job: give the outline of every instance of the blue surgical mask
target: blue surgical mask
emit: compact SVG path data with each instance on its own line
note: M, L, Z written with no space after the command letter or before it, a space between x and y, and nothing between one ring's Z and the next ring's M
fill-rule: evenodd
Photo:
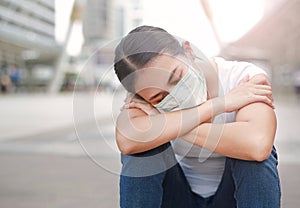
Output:
M158 111L163 112L168 112L193 107L201 104L207 100L207 92L206 81L202 72L191 67L190 66L186 73L180 80L167 96L160 102L154 106Z

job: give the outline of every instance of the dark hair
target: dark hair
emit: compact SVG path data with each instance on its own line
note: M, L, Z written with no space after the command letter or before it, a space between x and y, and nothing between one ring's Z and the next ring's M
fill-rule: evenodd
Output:
M180 54L184 54L184 51L179 42L176 38L163 29L158 27L148 26L140 26L131 31L128 35L124 37L118 45L115 50L114 69L117 76L120 81L127 91L135 94L134 83L135 79L134 72L144 66L160 54L165 53L176 56Z

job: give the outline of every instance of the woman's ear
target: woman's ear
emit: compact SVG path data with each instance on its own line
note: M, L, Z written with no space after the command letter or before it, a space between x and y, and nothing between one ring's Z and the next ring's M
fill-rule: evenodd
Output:
M189 57L193 60L196 58L196 55L195 55L193 50L191 46L189 41L183 41L182 44L183 49L184 49L188 56Z

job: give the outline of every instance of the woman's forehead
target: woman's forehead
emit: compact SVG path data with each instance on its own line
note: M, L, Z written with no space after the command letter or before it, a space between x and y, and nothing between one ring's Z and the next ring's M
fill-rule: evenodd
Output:
M166 68L150 67L148 68L146 68L140 69L134 72L135 74L135 90L138 91L142 90L146 88L153 88L164 89L167 84L167 82L171 72L172 71Z
M172 72L180 65L185 63L181 59L176 56L172 56L168 54L162 54L158 56L157 56L143 67L135 71L133 76L135 81L134 86L136 92L146 92L151 94L152 93L159 91L168 91L170 86L168 85L168 81Z

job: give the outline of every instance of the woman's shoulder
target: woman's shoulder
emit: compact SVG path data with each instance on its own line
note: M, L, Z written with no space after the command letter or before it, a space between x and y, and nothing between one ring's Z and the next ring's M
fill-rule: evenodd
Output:
M233 60L227 60L221 57L214 57L213 59L216 64L217 65L220 77L229 77L231 81L236 84L245 76L249 74L250 78L258 74L263 74L267 75L266 71L250 62Z

